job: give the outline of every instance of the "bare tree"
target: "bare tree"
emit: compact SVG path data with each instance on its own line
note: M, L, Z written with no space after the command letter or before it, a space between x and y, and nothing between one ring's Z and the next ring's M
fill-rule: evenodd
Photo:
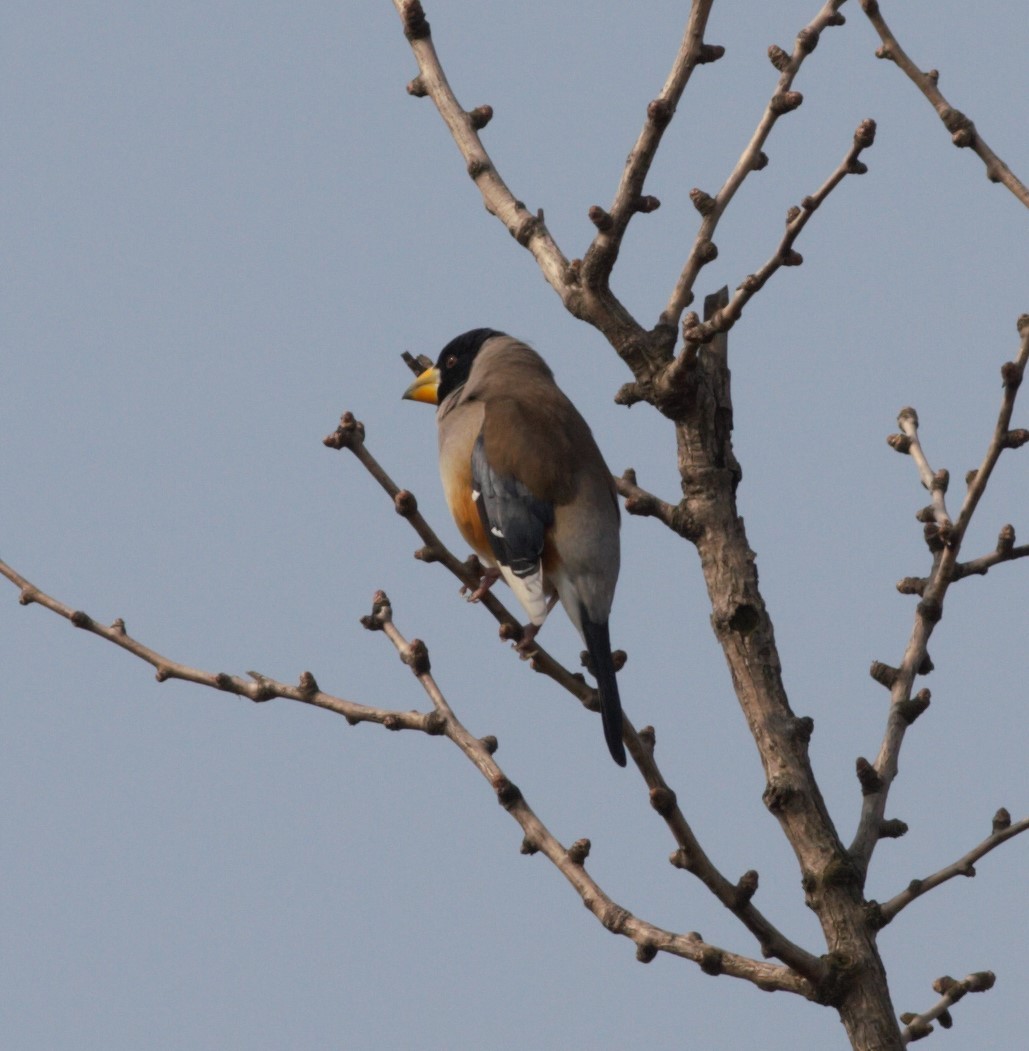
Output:
M803 104L793 82L825 32L843 25L844 0L828 0L797 35L792 50L768 49L779 79L738 160L716 193L694 188L690 195L699 217L695 237L658 317L648 324L634 317L612 289L611 278L630 222L661 205L644 187L657 151L697 67L721 59L724 49L704 40L713 0L694 0L670 73L648 110L610 204L588 209L596 234L582 258L568 258L551 235L542 212L532 213L507 186L479 135L493 117L489 105L464 109L448 84L420 0L393 0L419 69L407 92L433 100L488 210L534 258L568 312L600 331L633 375L615 399L624 406L645 403L672 422L682 497L673 503L645 490L632 470L617 479L627 512L652 519L695 547L706 582L714 632L728 665L733 688L758 749L766 783L763 799L796 856L805 902L821 922L824 944L811 949L793 941L757 906L758 873L728 877L706 853L655 758L655 728L625 725L625 744L672 839L672 863L697 878L754 938L762 959L728 951L694 934L669 930L632 913L609 895L588 873L589 840L561 844L497 763L495 740L470 734L433 678L426 646L401 634L386 594L379 592L363 625L385 634L424 688L432 707L426 712L381 709L328 694L307 671L294 686L251 671L248 677L206 672L165 657L129 634L121 620L107 626L51 597L3 562L0 570L20 591L20 602L39 604L152 664L159 680L182 679L259 701L282 697L331 710L349 720L446 737L476 766L523 832L522 852L545 854L607 930L635 942L637 959L646 963L663 952L765 989L791 993L837 1011L855 1050L899 1048L950 1022L950 1008L966 993L988 990L995 980L989 971L936 979L937 1004L896 1017L877 934L914 900L959 875L973 875L976 861L1029 826L1000 808L984 838L964 856L880 902L865 897L866 879L879 841L903 835L907 825L886 815L906 730L930 705L930 693L919 682L933 668L928 648L951 584L1029 554L1005 525L992 552L962 557L966 533L1002 453L1029 442L1029 431L1011 426L1016 399L1029 356L1029 314L1017 319L1018 342L1001 372L1004 387L992 433L958 500L950 492L948 471L934 468L922 444L915 410L903 407L889 444L911 461L930 498L920 515L929 556L923 575L902 579L898 590L918 597L914 623L893 664L874 662L870 675L890 694L882 742L875 759L856 759L861 812L853 842L844 844L807 757L813 720L795 715L785 691L771 617L759 586L755 560L735 497L742 472L732 446L733 413L728 362L728 333L779 269L803 264L795 245L820 205L847 179L867 172L863 154L874 145L876 123L864 119L841 149L840 163L789 213L782 238L737 288L706 295L702 314L689 311L705 266L715 259L718 224L744 181L768 163L763 147L779 121ZM955 145L979 155L988 176L1029 208L1029 191L939 89L937 74L917 69L892 33L875 0L862 0L861 9L882 40L879 56L895 63L931 103ZM364 425L347 412L325 445L350 451L383 488L423 542L417 557L444 565L465 587L475 588L482 568L450 551L420 512L413 494L397 484L367 446ZM541 648L531 662L590 710L597 710L594 689ZM502 637L517 639L520 620L491 592L481 603L501 626Z

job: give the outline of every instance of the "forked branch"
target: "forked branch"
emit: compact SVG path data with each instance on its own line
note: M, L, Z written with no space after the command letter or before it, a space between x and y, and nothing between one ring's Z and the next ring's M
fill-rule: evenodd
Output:
M591 210L591 216L597 226L597 233L582 262L581 274L584 285L605 288L629 222L638 211L652 211L659 205L655 198L643 198L644 183L665 131L669 125L692 73L698 64L717 60L724 52L724 48L704 44L703 37L713 0L694 0L679 49L668 77L658 96L649 104L644 125L629 155L611 207L606 213L598 209Z
M777 957L816 986L826 978L826 967L822 960L791 941L754 906L752 899L757 888L756 879L745 882L743 887L725 877L706 855L654 759L655 734L652 727L638 734L629 719L624 717L624 737L626 745L647 786L652 807L663 818L677 845L670 862L696 876L753 934L765 955ZM477 575L444 545L419 512L413 494L397 486L366 447L364 426L349 413L345 413L337 430L323 441L328 447L350 450L391 498L398 512L409 521L426 545L416 555L424 561L440 562L469 589L477 583ZM597 711L595 692L580 675L573 675L542 648L532 655L532 666L550 677L591 710ZM481 602L501 624L502 638L517 638L521 630L516 620L491 591L487 593Z
M637 959L648 963L661 951L696 962L708 974L725 974L746 980L766 991L788 991L813 1000L817 995L814 986L789 968L760 962L719 948L703 941L699 934L677 934L643 921L612 900L586 871L585 862L592 847L588 839L580 839L568 847L563 846L536 815L517 786L510 781L494 759L495 740L475 738L457 718L432 675L428 650L418 639L409 643L393 624L389 601L381 591L376 597L369 625L383 630L425 690L446 728L445 732L490 783L502 805L520 825L524 833L522 852L528 854L543 853L574 888L586 906L609 931L631 939L637 945Z
M846 176L864 174L867 170L859 155L874 142L876 124L872 119L865 119L857 128L850 148L838 166L814 193L803 198L800 205L789 208L785 233L774 253L759 270L745 278L728 304L718 310L705 322L698 321L684 326L684 338L688 345L709 342L717 332L727 332L742 315L743 308L780 268L802 265L803 259L794 249L795 242L813 214Z
M158 682L177 679L198 684L260 702L281 698L319 707L343 716L351 726L361 722L377 723L391 730L412 729L435 735L441 732L443 725L436 714L384 709L351 701L322 691L310 671L302 672L297 685L286 684L257 672L248 672L249 678L205 671L174 660L149 647L128 633L124 621L119 618L107 627L83 612L72 608L40 590L4 562L0 561L0 573L20 589L19 602L23 605L37 604L68 620L73 626L86 630L116 645L155 668Z
M799 32L791 55L774 45L769 50L769 58L781 74L756 128L734 167L714 197L695 189L691 195L702 219L691 250L660 319L660 324L675 330L685 309L694 300L694 286L702 268L718 255L713 239L720 220L731 200L751 172L764 168L768 160L762 149L778 119L799 107L803 100L802 95L792 90L792 85L805 59L815 48L825 27L842 25L844 21L838 10L846 0L827 0L814 19Z
M433 710L427 713L382 709L339 698L321 690L310 672L303 672L296 687L250 671L249 678L206 672L167 658L128 634L121 619L107 627L43 592L2 561L0 573L19 588L21 604L38 604L67 619L70 623L115 644L156 668L158 681L180 679L259 701L283 698L317 706L343 716L352 725L362 722L378 723L391 730L411 729L452 740L489 781L501 803L524 830L523 853L543 852L580 894L588 908L607 928L636 942L638 959L647 963L660 951L693 961L709 974L725 974L748 981L767 991L788 991L814 1000L817 993L812 983L789 968L757 961L704 942L699 935L675 933L642 921L611 900L583 868L590 846L585 839L565 849L553 836L491 757L497 746L494 738L475 739L457 718L431 675L428 650L418 639L409 643L393 625L391 608L385 593L376 594L371 614L361 619L366 628L383 631L390 639L404 663L410 667L432 701Z
M583 260L568 260L546 228L541 210L532 215L507 187L478 135L493 114L488 105L465 111L451 89L434 46L421 0L393 0L421 72L407 87L411 95L431 97L451 133L488 210L500 219L517 241L532 252L544 276L572 315L587 321L602 333L632 370L641 391L649 390L658 371L671 362L680 317L693 298L693 288L702 267L717 255L712 238L722 214L749 173L768 163L761 149L778 118L800 105L802 98L790 88L807 55L815 49L823 29L845 22L838 10L846 0L826 0L816 17L799 32L791 55L774 46L768 54L781 74L758 126L737 163L715 198L696 190L692 196L703 218L688 258L669 302L653 329L647 332L610 290L609 278L632 215L655 210L661 202L643 193L645 179L662 138L696 66L719 58L725 49L704 43L703 37L713 0L694 0L671 71L659 95L650 103L644 125L629 156L609 211L594 205L589 214L598 230ZM724 319L736 320L742 307L778 267L798 260L791 245L810 214L809 210L787 229L787 247L755 275L748 278ZM840 179L834 177L832 183L804 201L813 209ZM861 170L856 160L841 175Z
M958 557L965 534L1002 452L1019 446L1022 441L1012 441L1010 426L1016 398L1029 358L1029 315L1020 316L1017 325L1021 343L1016 358L1002 365L1003 394L995 426L981 465L966 478L967 488L958 517L953 520L945 505L950 476L946 470L933 471L918 435L918 417L912 408L903 409L898 418L902 433L888 439L896 451L913 456L922 484L931 491L932 501L925 515L925 536L933 558L932 570L924 582L916 581L912 589L922 595L916 611L914 625L900 665L894 668L876 661L872 667L873 677L891 691L891 702L884 737L873 768L877 778L872 790L863 792L860 823L850 851L861 871L865 873L879 837L890 787L898 772L898 760L906 729L929 703L928 690L920 691L919 697L912 697L914 679L932 670L927 644L943 612L944 599L951 583L960 576Z

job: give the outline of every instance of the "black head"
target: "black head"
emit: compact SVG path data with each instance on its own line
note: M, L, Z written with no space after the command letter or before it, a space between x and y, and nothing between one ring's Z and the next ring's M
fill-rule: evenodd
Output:
M477 328L464 333L450 341L442 350L437 360L436 366L440 375L437 401L442 402L447 396L466 382L476 356L483 345L490 338L504 334L491 328Z

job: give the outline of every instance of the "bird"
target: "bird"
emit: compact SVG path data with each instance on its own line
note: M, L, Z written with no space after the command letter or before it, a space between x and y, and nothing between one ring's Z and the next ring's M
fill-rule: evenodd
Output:
M586 421L559 387L542 357L523 342L492 328L475 328L456 337L441 350L435 365L422 371L404 393L406 399L436 405L440 470L446 501L459 531L487 568L470 600L478 600L501 577L511 588L529 618L517 648L526 655L540 627L558 599L585 643L596 680L606 744L616 764L626 766L622 712L610 641L609 620L620 564L620 515L615 484Z

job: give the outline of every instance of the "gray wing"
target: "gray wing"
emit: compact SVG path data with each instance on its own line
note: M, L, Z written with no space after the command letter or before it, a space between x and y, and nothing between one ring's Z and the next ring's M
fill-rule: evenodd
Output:
M475 501L494 555L500 566L508 568L518 578L528 577L539 571L546 529L554 523L554 507L550 502L536 498L525 485L512 475L503 475L493 470L486 457L483 436L481 432L473 447L471 467Z

